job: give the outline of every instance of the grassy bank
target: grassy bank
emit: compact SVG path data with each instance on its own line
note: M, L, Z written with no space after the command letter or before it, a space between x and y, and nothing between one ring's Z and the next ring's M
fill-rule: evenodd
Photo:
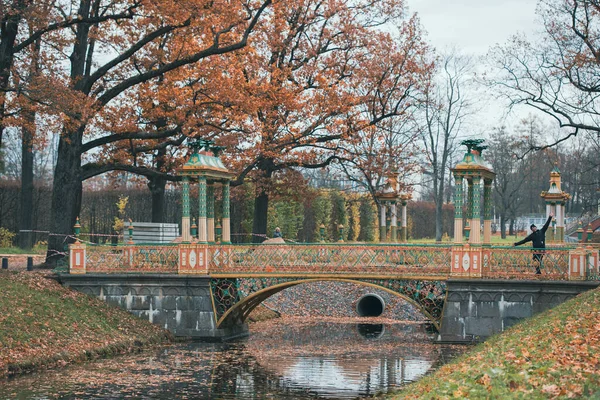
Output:
M167 332L120 309L110 306L99 300L63 287L55 281L47 278L42 273L24 272L18 273L0 270L0 377L41 368L59 366L74 362L116 354L137 351L143 347L170 340L170 336Z
M500 335L494 337L437 371L387 398L402 399L489 398L493 399L518 398L535 399L558 398L600 398L600 320L600 288L583 294L546 312L519 324Z

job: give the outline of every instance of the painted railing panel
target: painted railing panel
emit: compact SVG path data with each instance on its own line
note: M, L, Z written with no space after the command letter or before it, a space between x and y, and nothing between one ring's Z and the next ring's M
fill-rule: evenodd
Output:
M491 247L489 250L489 258L486 265L484 261L483 273L483 277L489 278L510 279L525 279L538 278L546 280L568 280L569 258L569 248L547 248L543 250L527 248L499 247ZM534 254L541 256L541 264L534 258ZM536 274L536 266L540 266L540 274Z
M238 275L267 274L277 275L306 274L348 275L355 274L365 276L436 276L441 277L448 276L451 252L451 246L402 246L378 245L368 246L338 245L313 245L238 245L225 248L211 247L209 251L209 270L211 274L234 274Z
M105 246L87 246L86 251L86 266L87 272L94 273L178 273L178 247L173 245L152 245Z

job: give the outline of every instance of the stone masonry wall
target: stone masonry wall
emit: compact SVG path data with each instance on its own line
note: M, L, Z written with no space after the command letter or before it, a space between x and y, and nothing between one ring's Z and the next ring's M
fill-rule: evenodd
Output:
M192 277L177 275L153 275L147 274L141 275L125 274L103 275L87 274L85 275L60 275L61 283L76 290L101 299L108 303L122 308L141 318L145 319L170 331L176 336L193 338L205 340L225 340L248 333L247 326L242 326L226 329L217 329L211 298L210 287L210 277Z
M598 282L590 282L517 281L495 280L449 280L447 287L448 293L443 315L440 334L438 340L442 342L461 342L482 341L493 334L501 332L518 322L555 306L574 297L578 294L598 286Z

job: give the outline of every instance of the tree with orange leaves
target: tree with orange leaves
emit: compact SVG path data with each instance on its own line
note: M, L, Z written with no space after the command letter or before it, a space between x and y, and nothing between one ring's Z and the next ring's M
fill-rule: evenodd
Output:
M176 1L127 1L79 0L73 9L67 7L62 10L69 20L81 19L87 22L74 25L72 30L56 30L48 39L55 54L70 54L49 74L42 75L29 89L29 96L35 101L46 104L51 110L62 117L62 132L58 148L58 157L54 175L50 229L54 235L49 238L48 261L60 256L64 247L64 238L58 235L70 234L81 204L82 180L107 171L123 169L151 175L162 174L143 166L139 167L120 161L123 155L115 153L99 162L94 152L113 143L125 140L148 139L157 140L167 138L181 131L181 126L167 126L153 130L139 124L128 110L135 110L134 101L140 85L156 80L170 72L213 56L238 50L244 47L261 16L272 1L210 1L196 0ZM123 16L104 20L106 14ZM65 62L69 65L68 72L63 67ZM109 158L114 158L118 161L111 164ZM93 161L88 165L83 164L89 159Z
M347 155L345 148L386 119L406 117L406 110L414 103L420 86L432 66L425 61L427 47L422 40L418 22L414 17L405 22L403 2L395 0L328 2L306 0L292 3L275 3L271 13L259 23L251 44L242 51L221 58L219 87L207 92L205 84L197 93L201 102L212 102L210 120L204 129L228 149L229 163L238 175L234 185L250 178L256 185L253 232L258 241L266 233L268 205L273 183L285 175L285 171L296 168L321 168ZM380 28L385 25L397 28L395 35Z

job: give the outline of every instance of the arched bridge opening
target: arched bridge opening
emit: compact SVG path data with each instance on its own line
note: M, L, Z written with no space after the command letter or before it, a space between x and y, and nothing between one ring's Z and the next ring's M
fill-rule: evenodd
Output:
M415 307L439 330L442 317L443 306L446 296L446 281L436 281L384 279L310 278L214 278L210 281L217 328L227 328L243 324L254 309L269 297L285 289L308 282L330 281L347 282L377 288L404 299ZM378 316L383 312L384 304L380 296L364 295L357 304L357 314L364 316Z

